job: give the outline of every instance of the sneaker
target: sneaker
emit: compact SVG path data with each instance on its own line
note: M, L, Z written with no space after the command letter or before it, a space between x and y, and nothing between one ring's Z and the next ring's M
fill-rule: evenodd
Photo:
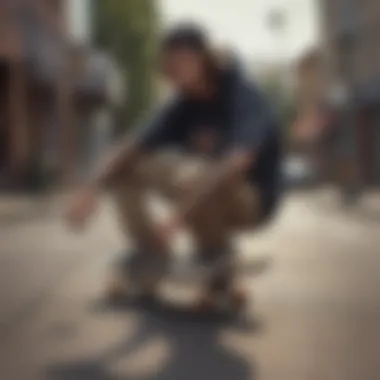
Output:
M240 312L246 308L248 301L247 293L239 289L232 289L229 291L220 294L210 291L210 289L206 289L199 297L192 306L193 311L201 313L205 313L217 311L227 311L231 312L235 314Z
M151 289L155 289L158 282L168 273L169 261L168 257L148 254L144 252L133 251L126 253L122 253L121 258L116 261L116 271L122 279L129 283L129 287L132 292L145 292Z
M200 252L193 255L182 257L172 260L171 264L170 275L171 279L177 282L191 283L192 282L201 282L215 276L217 274L224 271L232 265L232 260L233 256L230 249L226 249L225 251L219 251L215 254Z
M197 270L200 275L204 278L211 278L229 269L233 263L233 259L234 257L232 248L228 246L222 249L213 252L209 251L199 251L196 255L196 260Z

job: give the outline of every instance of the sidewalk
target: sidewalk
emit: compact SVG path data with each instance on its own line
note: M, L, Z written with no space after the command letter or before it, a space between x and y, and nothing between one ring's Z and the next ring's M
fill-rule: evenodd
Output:
M18 195L0 194L0 228L3 226L13 225L20 223L30 222L36 219L47 218L56 212L63 199L63 195L57 192L52 194L32 195Z
M366 191L362 194L361 198L357 204L350 207L345 206L342 202L339 190L335 187L331 186L327 186L322 188L314 190L312 194L316 200L316 204L326 213L342 213L347 217L366 223L380 223L380 190L376 190Z

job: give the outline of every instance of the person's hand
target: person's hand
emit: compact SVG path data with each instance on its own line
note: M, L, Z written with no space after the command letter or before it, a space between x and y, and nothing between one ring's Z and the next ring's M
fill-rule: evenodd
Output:
M80 229L84 227L88 219L94 212L98 204L99 196L99 191L97 187L93 186L86 186L79 191L74 197L73 201L70 205L66 216L69 226L74 229Z
M166 242L170 242L174 235L180 227L181 223L178 217L174 217L176 218L172 218L165 222L160 226L160 234L162 239Z

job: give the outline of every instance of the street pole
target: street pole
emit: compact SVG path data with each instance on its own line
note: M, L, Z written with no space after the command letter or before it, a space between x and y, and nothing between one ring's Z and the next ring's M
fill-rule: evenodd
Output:
M349 16L353 16L350 2L345 2L344 16L352 22L343 26L342 34L339 43L340 70L341 76L346 92L346 98L343 107L343 122L340 143L340 167L341 171L340 182L342 198L345 205L352 205L358 202L361 190L359 174L357 138L357 118L355 94L355 84L353 68L353 57L356 31L354 24Z
M284 38L286 35L286 29L287 25L286 14L284 9L281 3L272 9L268 15L267 21L268 27L271 31L275 39L276 43L275 44L278 56L278 64L279 70L285 64L286 56L286 44ZM277 102L276 106L280 109L284 100L285 95L286 83L285 84L284 76L280 74L279 76L280 82L280 87L278 90L276 102Z

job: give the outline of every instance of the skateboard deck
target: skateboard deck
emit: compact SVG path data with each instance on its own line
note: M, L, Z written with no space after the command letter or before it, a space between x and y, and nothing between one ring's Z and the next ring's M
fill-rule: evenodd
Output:
M208 280L213 276L221 271L229 265L232 266L236 276L243 277L254 277L258 276L267 270L271 264L271 260L266 257L257 257L246 259L240 259L232 261L220 260L209 267L201 265L186 257L174 257L166 270L163 276L167 282L174 283L180 285L188 285L200 283ZM123 271L127 274L133 274L134 269L133 264L129 261L128 257L124 257L122 265L123 267ZM115 268L118 269L118 263Z
M191 302L176 302L161 295L149 298L143 298L128 295L123 298L117 299L111 299L107 297L103 297L94 301L92 305L92 310L96 312L119 312L123 313L131 311L143 312L151 316L156 316L168 320L172 320L176 322L192 322L196 323L213 322L246 322L247 312L251 308L247 305L240 308L231 308L223 306L219 306L208 310L195 310Z
M173 310L182 312L186 314L217 315L223 315L227 317L239 315L246 309L247 303L240 307L237 307L230 302L228 298L222 299L212 311L193 311L190 304L186 302L178 302L165 296L165 292L158 291L156 295L148 297L142 297L140 291L139 284L135 284L126 278L128 284L125 291L121 291L120 295L112 296L112 292L108 293L106 297L111 306L117 307L129 305L143 305L146 307L163 310ZM198 270L198 267L188 260L180 257L175 259L163 278L161 282L173 289L190 288L193 286L198 286L209 279L213 272ZM261 258L254 258L236 261L235 266L235 271L238 277L255 277L261 274L267 270L270 264L270 260L265 257ZM213 266L213 270L218 267Z

